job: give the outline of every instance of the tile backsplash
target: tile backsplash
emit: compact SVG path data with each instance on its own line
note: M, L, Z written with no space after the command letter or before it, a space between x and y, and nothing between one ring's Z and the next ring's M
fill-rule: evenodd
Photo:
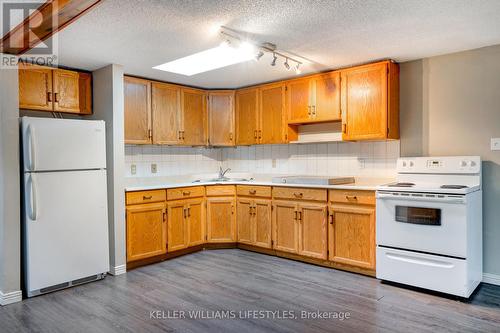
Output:
M154 146L137 146L127 145L125 149L126 173L127 177L148 177L182 175L217 172L219 166L226 168L231 168L233 172L248 172L256 174L287 174L341 176L374 177L390 177L395 176L397 159L400 155L400 141L380 141L378 142L340 142L309 144L243 146L232 148L201 148ZM157 173L151 173L151 164L156 164ZM136 165L136 174L131 174L132 165Z

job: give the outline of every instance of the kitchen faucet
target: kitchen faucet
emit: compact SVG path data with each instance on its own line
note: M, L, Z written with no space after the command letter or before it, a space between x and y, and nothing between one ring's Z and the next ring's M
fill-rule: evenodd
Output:
M230 171L232 169L228 168L224 170L223 171L222 167L220 167L219 172L219 179L221 179L225 178L226 173Z

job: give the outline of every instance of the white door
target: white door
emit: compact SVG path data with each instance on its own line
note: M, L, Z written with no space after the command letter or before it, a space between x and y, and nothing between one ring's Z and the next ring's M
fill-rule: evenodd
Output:
M75 170L98 169L102 169L106 168L106 157L105 124L103 121L94 121L59 119L22 117L22 133L24 164L24 172L39 171Z
M109 259L106 174L105 170L75 171L25 174L25 258L26 280L28 292L70 281L109 271Z

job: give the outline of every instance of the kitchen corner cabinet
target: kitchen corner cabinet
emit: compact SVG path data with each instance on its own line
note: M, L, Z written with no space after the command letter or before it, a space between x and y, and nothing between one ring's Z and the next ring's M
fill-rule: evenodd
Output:
M303 124L341 120L340 97L340 72L336 71L328 73L316 75L309 77L288 81L286 87L288 124Z
M182 136L181 129L183 125L180 103L180 88L177 86L168 84L153 82L151 88L152 132L152 143L157 144L178 144L182 143Z
M258 143L258 131L260 127L259 100L259 92L258 88L245 89L237 90L235 94L235 112L236 134L236 145L250 145Z
M330 190L329 221L328 228L329 238L329 260L339 264L343 264L370 270L375 270L375 193L368 191L353 191L347 192L339 190Z
M143 259L166 253L167 233L165 202L143 204L127 206L126 211L127 224L126 228L127 248L127 262Z
M208 141L207 120L207 95L205 91L197 89L181 88L181 106L183 122L183 127L181 131L182 140L182 144L192 146L202 146L207 145Z
M42 111L68 113L86 115L92 113L92 83L91 75L88 73L24 64L19 64L19 109Z
M140 79L132 77L124 77L124 106L125 128L125 144L152 144L152 128L151 105L151 81Z
M399 65L389 61L376 63L352 68L341 71L341 98L342 120L342 140L366 140L389 139L399 139Z
M236 200L234 196L223 196L219 197L208 197L206 201L207 203L207 242L224 243L231 243L236 242L237 238L236 227ZM212 190L215 196L217 190L223 190L219 192L222 196L229 190L235 186L224 187L226 186L216 186L214 190ZM209 195L210 188L207 188L207 195Z
M208 100L209 144L215 146L231 146L235 145L235 117L234 98L235 96L234 91L212 91L208 93Z

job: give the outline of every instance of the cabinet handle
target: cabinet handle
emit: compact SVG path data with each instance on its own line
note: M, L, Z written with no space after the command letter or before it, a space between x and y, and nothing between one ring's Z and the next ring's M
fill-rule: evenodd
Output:
M299 219L297 218L298 212L297 211L293 212L295 213L294 220L295 220Z
M316 114L316 107L314 104L312 107L312 114L315 118Z
M233 139L233 133L231 133L233 132L229 133L229 140L232 141Z
M298 220L301 221L302 221L302 211L299 211L298 214Z
M334 222L334 217L333 212L329 214L329 222L332 226Z
M178 131L178 139L181 140L182 138L182 131Z
M184 214L184 218L187 218L187 210L185 207L183 211L184 212L183 216Z
M47 100L48 102L52 102L52 92L48 92L47 95Z
M152 199L152 195L148 196L143 196L143 200L151 200Z
M259 130L259 139L263 138L262 137L262 130Z
M59 93L54 93L54 99L57 104L59 101Z
M151 141L152 137L152 131L150 128L148 131L148 139L150 139Z
M187 211L188 209L188 217L192 216L191 215L190 211L190 207L188 207Z
M342 132L345 133L347 132L347 128L345 123L343 124L342 125Z
M255 195L257 191L255 190L249 190L249 194L254 195Z
M308 106L308 115L311 116L311 106Z
M184 191L181 193L185 196L187 196L191 194L191 192L189 191Z
M357 196L354 196L346 195L346 199L349 201L357 201Z
M166 212L164 212L163 215L163 222L165 223L167 219Z
M303 196L303 193L298 193L294 192L294 196L300 198L304 197Z
M257 139L258 137L258 131L256 130L254 130L254 138Z

